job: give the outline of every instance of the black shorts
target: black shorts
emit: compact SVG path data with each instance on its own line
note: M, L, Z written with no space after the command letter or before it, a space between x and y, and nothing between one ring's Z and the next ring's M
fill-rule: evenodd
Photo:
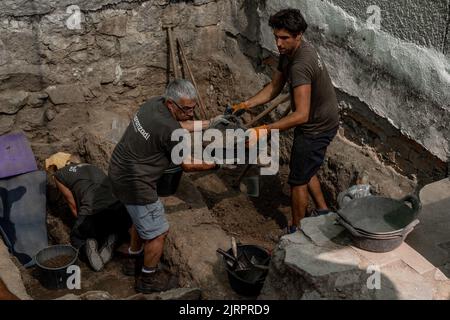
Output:
M290 167L290 174L288 179L288 183L293 186L306 185L314 175L316 175L322 164L323 164L327 148L337 133L337 128L326 132L314 135L310 135L303 133L298 127L294 133L294 140L291 152Z

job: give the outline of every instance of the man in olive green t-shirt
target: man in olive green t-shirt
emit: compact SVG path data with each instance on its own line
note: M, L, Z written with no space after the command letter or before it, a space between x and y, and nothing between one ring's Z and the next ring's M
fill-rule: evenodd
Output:
M336 134L339 124L339 115L336 95L326 67L314 47L302 37L308 26L300 11L295 9L285 9L270 17L269 24L273 30L280 56L279 65L273 76L271 83L250 99L232 107L234 112L243 109L247 109L267 103L279 95L287 82L288 83L291 100L292 113L274 123L255 128L258 138L276 129L281 131L295 128L293 145L291 153L289 183L291 187L292 224L288 229L289 233L295 232L299 226L301 219L305 216L308 202L308 197L310 193L317 207L310 215L318 215L328 213L328 208L321 190L320 183L316 175L324 161L326 149Z

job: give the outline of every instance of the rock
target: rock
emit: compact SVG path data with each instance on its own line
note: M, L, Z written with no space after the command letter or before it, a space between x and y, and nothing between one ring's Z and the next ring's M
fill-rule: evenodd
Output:
M0 93L0 114L14 115L22 109L26 104L29 93L24 91L14 91L11 90Z
M67 217L57 216L56 218L53 214L48 214L47 217L47 228L49 237L52 241L54 243L70 243L70 228L66 225L64 224L62 219L66 219L67 221Z
M15 61L19 61L23 63L36 64L40 64L39 49L39 43L36 39L36 34L30 30L21 26L19 31L11 33L2 33L2 38L4 45L5 50L4 53L4 57L0 59L1 60L5 60L7 59L11 62ZM10 52L14 50L14 53Z
M149 300L145 297L147 296L141 293L139 293L128 297L125 299L123 300Z
M56 112L55 111L51 109L47 109L45 113L46 118L48 121L52 121L55 117L56 116Z
M335 273L350 272L354 272L358 270L358 265L361 259L349 248L345 248L319 247L314 244L310 244L308 245L290 245L285 248L285 258L284 262L286 265L294 270L300 270L305 273L310 277L326 277Z
M44 101L48 98L48 94L44 92L31 92L28 98L28 104L34 107L41 107L44 103Z
M342 232L345 230L342 226L334 223L337 217L337 213L330 213L330 214L302 220L301 229L308 238L314 243L318 246L322 246L328 243Z
M2 115L0 117L0 135L10 132L14 124L15 118L14 116Z
M44 125L44 121L45 109L41 108L26 107L19 112L16 118L16 123L22 130L27 131L34 130Z
M212 2L208 3L204 2L205 3L202 3L201 11L196 15L195 24L198 27L204 27L216 25L218 24L220 20L219 15L218 6L216 2Z
M114 59L108 59L98 64L95 71L95 76L98 77L100 84L106 84L111 83L115 81L117 77L117 71L116 71L119 65L118 64Z
M2 40L0 40L0 66L5 65L8 61L8 55L6 50L6 46L4 44Z
M207 4L213 2L217 1L215 0L194 0L194 5L199 6Z
M81 136L78 145L78 151L79 155L85 159L88 163L93 164L97 166L106 172L108 172L109 160L115 145L111 142L105 139L100 135L94 133L88 132Z
M119 37L124 37L127 33L127 25L128 17L125 15L121 15L119 16L114 17L110 18L107 18L101 22L97 28L97 31L102 34L114 36Z
M96 37L96 42L97 44L100 48L102 52L105 56L111 56L115 55L119 53L119 46L117 38L112 37L108 36L100 36Z
M208 192L212 192L216 194L222 194L228 192L227 188L221 179L215 174L211 173L211 174L206 175L199 178L195 180L195 182L196 186L202 188Z
M422 274L427 268L411 268L412 261L421 261L422 257L404 244L405 248L398 248L395 254L385 253L376 253L364 254L348 245L348 232L342 232L333 223L334 214L313 218L306 218L302 220L302 231L283 237L278 247L273 253L269 272L260 295L257 299L397 299L401 300L418 299L445 299L450 289L450 283L439 276ZM326 236L329 240L325 241Z
M40 15L44 15L54 10L53 3L47 1L37 2L36 4L27 1L19 3L15 1L10 0L0 1L0 12L7 16L23 16Z
M178 276L180 281L180 285L184 287L196 287L201 288L203 299L234 299L238 296L231 289L229 285L226 272L222 260L216 252L217 248L228 248L230 239L222 229L215 218L213 217L203 201L201 195L190 180L186 175L184 180L190 182L179 188L188 190L179 190L175 196L181 199L196 199L196 203L192 204L193 209L181 210L167 214L170 225L170 230L166 242L164 256L170 258L169 264L177 269L173 270ZM186 197L185 194L196 193L196 195Z
M178 289L174 289L160 293L157 297L158 300L200 300L202 291L198 288L176 288Z
M89 291L79 296L81 300L113 300L113 298L108 292L100 291Z
M66 295L65 295L61 297L59 297L53 300L83 300L80 298L81 297L74 294L68 294Z
M56 86L51 86L46 89L46 93L49 95L51 102L57 105L59 104L63 104L80 103L85 101L83 89L80 85L54 85Z
M10 292L22 300L30 300L31 298L26 291L20 272L12 260L7 248L0 238L0 277L8 288Z

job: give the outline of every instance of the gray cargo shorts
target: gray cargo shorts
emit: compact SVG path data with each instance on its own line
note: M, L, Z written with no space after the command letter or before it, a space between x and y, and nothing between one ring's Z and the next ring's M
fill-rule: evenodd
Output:
M169 224L166 218L164 207L159 198L156 202L150 204L142 205L126 205L127 210L129 213L139 235L141 239L146 240L151 240L161 235L169 230Z

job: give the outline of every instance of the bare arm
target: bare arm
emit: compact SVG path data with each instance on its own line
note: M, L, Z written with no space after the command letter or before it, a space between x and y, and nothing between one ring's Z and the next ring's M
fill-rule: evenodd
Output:
M193 159L189 156L181 165L182 169L186 172L203 171L211 170L216 168L216 164L214 163L209 163L203 162L199 164L195 164L193 163Z
M280 94L286 82L283 75L279 70L275 70L271 82L253 97L248 100L244 102L248 108L252 108L269 102L271 101Z
M185 121L179 122L182 128L187 130L190 132L194 132L194 123L197 122L197 123L200 122L202 123L201 128L203 130L207 129L209 126L210 121L209 120L206 120L202 121Z
M302 85L294 88L295 111L287 116L274 123L267 125L268 130L277 129L281 131L289 129L307 122L309 118L310 109L311 93L311 85Z
M77 209L75 200L71 191L54 177L54 180L57 187L60 192L61 192L71 211L74 216L77 217Z

